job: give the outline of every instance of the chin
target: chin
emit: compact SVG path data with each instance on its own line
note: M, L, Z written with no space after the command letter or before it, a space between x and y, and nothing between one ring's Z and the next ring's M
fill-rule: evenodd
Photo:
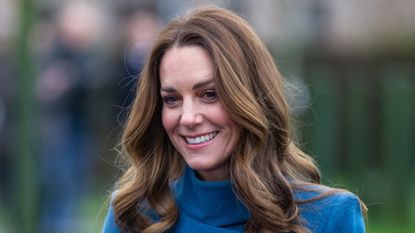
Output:
M207 162L201 161L186 161L186 162L190 168L191 167L193 170L200 171L205 171L214 170L215 168L216 167L212 165Z
M226 163L216 164L212 164L206 161L207 162L197 161L192 161L194 162L189 161L187 163L189 167L196 171L201 179L209 181L213 181L224 180L229 178L229 168L224 164Z

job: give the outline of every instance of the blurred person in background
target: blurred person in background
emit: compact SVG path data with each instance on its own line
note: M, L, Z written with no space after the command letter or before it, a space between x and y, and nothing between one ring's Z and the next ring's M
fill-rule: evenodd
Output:
M0 198L1 206L6 205L9 203L11 183L10 174L10 164L11 160L10 155L11 146L13 145L10 139L11 132L10 121L10 115L12 103L12 81L11 77L13 77L12 66L12 62L10 58L10 51L6 48L10 48L10 42L2 40L0 37Z
M119 13L119 24L121 28L121 41L120 45L123 49L118 50L123 53L116 56L121 58L117 59L122 63L119 66L121 76L117 84L118 87L117 104L121 109L121 113L125 112L131 104L135 95L136 85L138 81L139 74L143 67L148 54L150 53L151 45L154 39L162 25L162 21L157 12L154 6L149 5L133 7L126 5Z
M39 62L41 67L36 82L36 93L41 106L40 123L41 189L42 198L40 206L41 210L41 227L40 232L73 232L77 221L79 202L91 177L93 163L97 157L96 142L97 135L93 134L94 119L92 114L105 115L105 112L94 113L99 105L99 100L92 104L91 97L105 84L108 71L101 55L98 44L103 36L103 29L106 25L97 7L81 1L74 1L64 5L57 13L55 22L36 27L39 31L34 33L51 44L42 44L46 47L38 49L45 59ZM45 34L50 37L44 39Z
M10 154L11 146L13 145L10 139L11 132L10 121L10 115L12 103L12 73L12 66L10 58L10 52L5 48L8 47L8 43L0 40L0 197L1 207L3 207L3 204L7 205L10 201L10 192L12 180L10 176L10 165L11 161Z
M10 136L14 133L10 123L12 122L11 115L13 103L13 83L16 74L13 71L13 42L17 33L17 4L11 0L0 0L0 81L0 211L4 208L11 208L13 193L11 193L13 185L13 180L11 176L12 170L11 168L12 160L11 154L13 143ZM5 223L6 219L0 219L0 231L5 230Z
M157 38L140 78L140 83L121 141L122 151L130 165L116 185L103 229L104 233L127 232L294 232L300 233L349 232L361 233L365 231L363 215L365 208L357 196L345 190L334 189L320 184L320 173L313 160L295 145L290 124L292 119L284 95L283 81L271 55L245 20L227 10L209 7L196 10L185 17L174 20L165 27Z

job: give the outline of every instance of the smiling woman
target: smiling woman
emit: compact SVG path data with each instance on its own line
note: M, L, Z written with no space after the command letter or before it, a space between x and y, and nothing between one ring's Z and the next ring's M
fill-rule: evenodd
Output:
M249 25L240 17L230 11L218 8L200 8L183 17L170 22L159 35L141 75L136 97L122 137L123 153L131 164L117 184L102 232L224 232L295 232L299 233L314 232L364 232L365 228L362 213L366 208L355 195L347 191L329 188L320 184L320 174L311 157L302 152L294 143L291 132L289 111L284 97L283 81L271 55Z
M229 178L229 168L226 163L240 136L240 127L233 122L218 97L215 86L213 68L212 62L207 52L201 46L185 46L183 47L170 49L164 56L161 62L160 67L161 96L163 100L162 117L163 125L173 145L192 169L196 170L199 176L205 180L221 180Z

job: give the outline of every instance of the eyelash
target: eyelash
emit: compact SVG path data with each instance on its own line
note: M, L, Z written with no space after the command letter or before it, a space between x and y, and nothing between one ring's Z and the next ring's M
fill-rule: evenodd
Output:
M169 96L162 97L162 100L164 104L172 106L180 99L176 96L172 95L167 95Z
M208 90L204 90L206 91L201 92L200 96L200 100L201 98L203 102L208 103L213 103L217 101L217 99L218 99L216 90L212 89ZM162 103L168 106L173 107L180 101L180 97L175 95L169 95L162 97ZM213 93L213 97L212 95Z
M217 99L217 95L216 90L207 90L203 92L202 93L201 95L202 97L206 102L211 103L215 102ZM208 95L212 95L210 94L214 94L213 98L212 96L206 96Z

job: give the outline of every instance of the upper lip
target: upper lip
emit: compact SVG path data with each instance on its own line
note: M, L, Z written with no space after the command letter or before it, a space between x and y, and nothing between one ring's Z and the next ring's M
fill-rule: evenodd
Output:
M193 135L186 135L182 134L183 137L187 137L192 138L203 136L213 133L217 132L219 131L209 131L211 132L197 134Z

